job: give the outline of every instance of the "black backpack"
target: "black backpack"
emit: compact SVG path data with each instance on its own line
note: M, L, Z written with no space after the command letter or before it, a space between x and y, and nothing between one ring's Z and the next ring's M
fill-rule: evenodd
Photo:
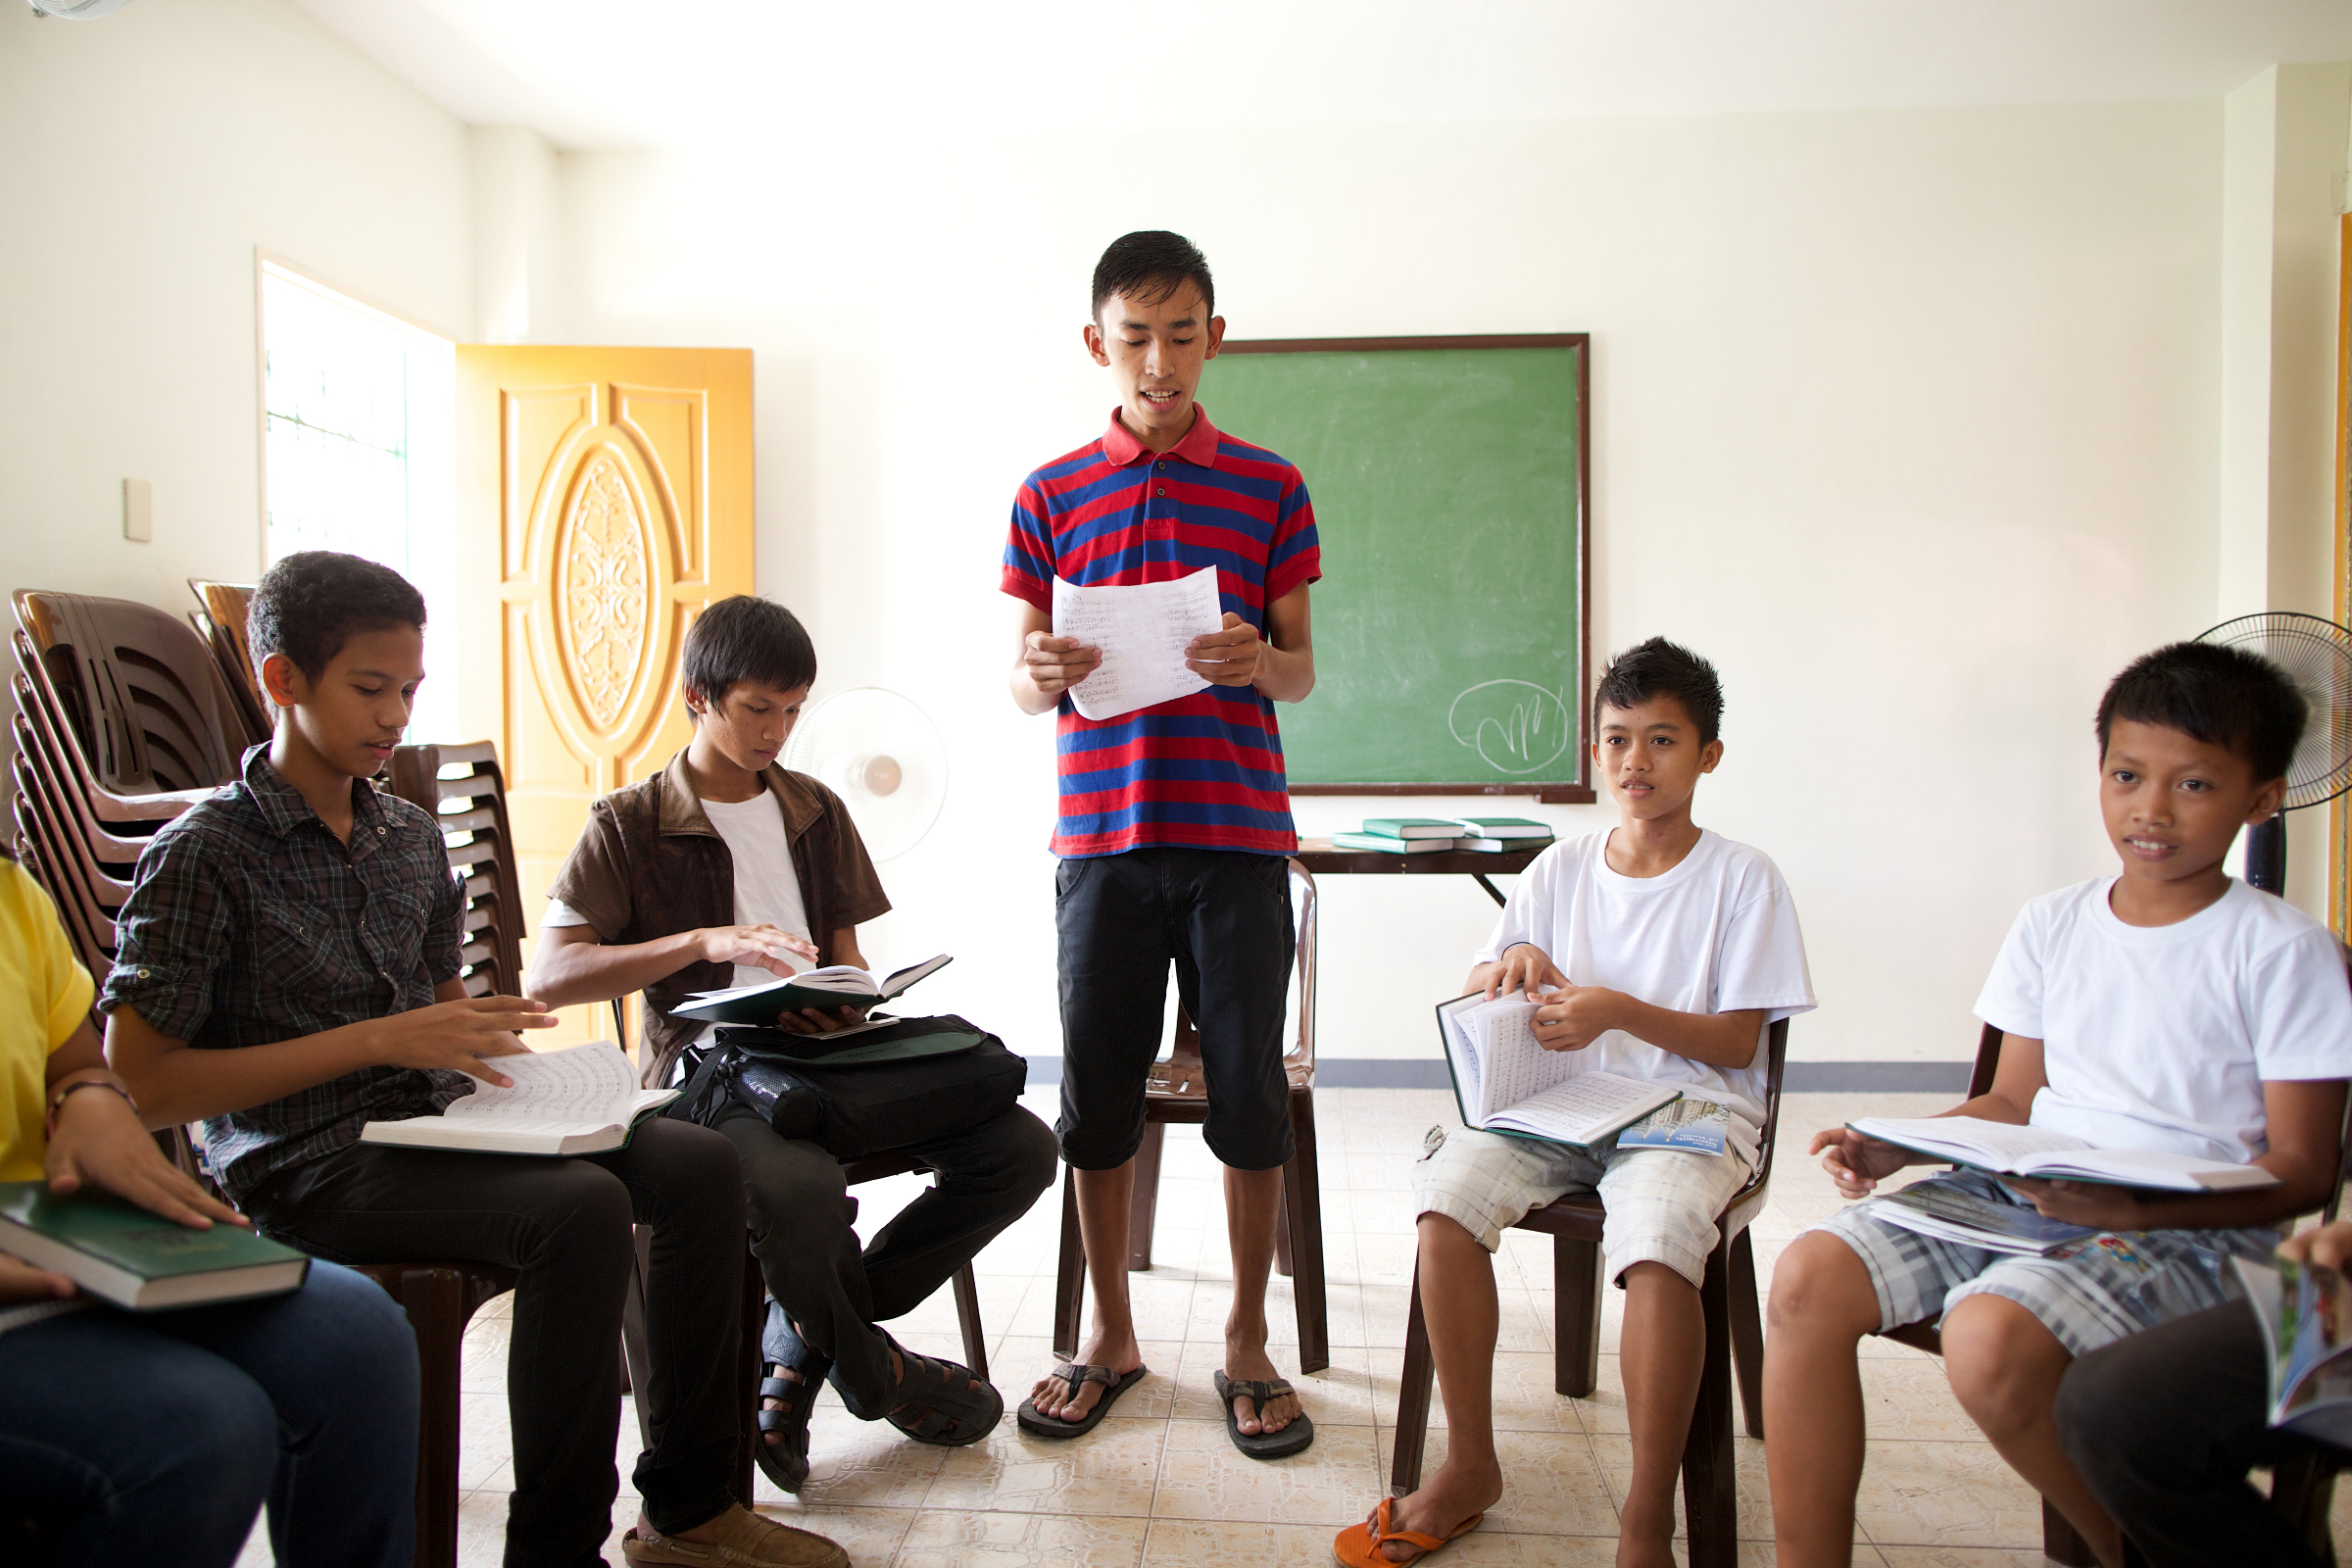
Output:
M768 1028L721 1027L709 1047L689 1047L685 1054L687 1085L662 1114L712 1126L735 1104L753 1109L782 1138L813 1141L840 1159L850 1159L960 1134L1013 1109L1026 1084L1026 1060L959 1016L899 1019L845 1035L800 1035Z

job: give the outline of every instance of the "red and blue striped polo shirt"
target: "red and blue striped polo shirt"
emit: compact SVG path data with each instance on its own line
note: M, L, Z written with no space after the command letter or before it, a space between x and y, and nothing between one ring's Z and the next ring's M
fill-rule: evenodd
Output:
M1309 498L1298 470L1271 452L1219 433L1200 405L1187 435L1165 454L1153 454L1113 418L1103 437L1034 471L1016 496L1001 578L1002 590L1051 615L1054 577L1079 585L1130 585L1178 579L1208 565L1217 568L1222 606L1265 633L1265 606L1320 576L1318 541ZM1153 844L1288 856L1297 844L1273 702L1253 688L1215 687L1102 722L1084 718L1064 694L1057 707L1059 815L1050 848L1065 858L1104 856Z

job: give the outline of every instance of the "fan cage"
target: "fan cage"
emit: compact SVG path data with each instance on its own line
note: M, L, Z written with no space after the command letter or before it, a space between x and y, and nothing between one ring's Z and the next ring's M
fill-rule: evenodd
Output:
M2320 616L2286 611L2240 616L2206 631L2198 641L2254 652L2277 663L2303 694L2311 710L2304 734L2289 769L2284 808L2297 809L2325 803L2352 786L2352 632Z

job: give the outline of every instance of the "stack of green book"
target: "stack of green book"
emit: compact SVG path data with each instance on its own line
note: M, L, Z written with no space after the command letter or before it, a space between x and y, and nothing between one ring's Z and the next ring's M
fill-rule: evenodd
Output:
M1447 818L1393 817L1367 819L1358 831L1334 833L1333 848L1402 855L1461 849L1485 853L1539 849L1553 841L1555 834L1547 824L1523 818L1507 817Z
M1493 853L1541 848L1554 841L1555 835L1551 827L1543 822L1513 817L1463 817L1455 821L1462 836L1453 840L1453 847L1460 850Z

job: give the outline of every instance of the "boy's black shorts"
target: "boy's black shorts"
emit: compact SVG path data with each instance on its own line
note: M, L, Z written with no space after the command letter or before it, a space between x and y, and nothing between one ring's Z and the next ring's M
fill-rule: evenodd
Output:
M1200 1034L1207 1102L1205 1142L1222 1163L1254 1171L1283 1165L1293 1154L1283 1039L1287 992L1295 946L1287 859L1279 856L1150 846L1110 856L1063 859L1056 873L1059 995L1065 1044L1058 1131L1062 1157L1076 1169L1114 1169L1136 1153L1145 1128L1146 1081L1163 1038L1166 977L1173 960L1181 1003Z

